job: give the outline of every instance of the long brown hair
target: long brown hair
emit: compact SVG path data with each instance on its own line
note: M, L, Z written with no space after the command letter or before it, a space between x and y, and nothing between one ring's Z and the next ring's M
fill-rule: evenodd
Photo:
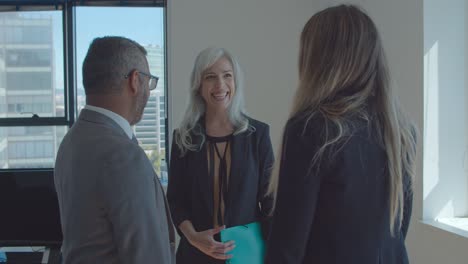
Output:
M339 5L322 10L311 17L304 27L300 40L299 67L299 85L296 93L290 119L299 115L306 116L308 120L317 115L323 116L327 122L335 127L336 135L323 139L323 144L310 163L319 162L324 154L325 150L341 140L352 130L352 125L349 117L357 115L366 120L375 129L378 142L384 147L388 159L387 164L389 181L390 229L394 234L395 224L401 225L404 203L403 176L406 172L412 179L414 175L415 140L413 127L401 111L390 85L386 59L379 34L373 20L357 7L352 5ZM277 159L269 189L270 193L276 193L279 174L279 163L281 159Z

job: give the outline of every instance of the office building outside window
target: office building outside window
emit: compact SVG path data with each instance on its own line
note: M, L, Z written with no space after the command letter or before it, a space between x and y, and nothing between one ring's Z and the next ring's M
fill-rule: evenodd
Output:
M63 71L63 65L56 60L56 53L63 54L63 46L55 44L55 38L62 38L53 34L62 28L61 13L54 11L46 12L8 12L0 13L0 118L15 118L30 117L34 115L41 117L54 117L64 115L56 101L57 94L63 94L63 79L56 79L57 71ZM66 131L66 127L56 126L46 126L28 127L0 127L0 169L25 168L49 168L53 167L58 144Z

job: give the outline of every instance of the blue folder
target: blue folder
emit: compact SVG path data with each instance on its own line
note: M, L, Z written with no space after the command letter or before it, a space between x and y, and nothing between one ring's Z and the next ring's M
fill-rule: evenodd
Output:
M261 225L259 222L255 222L245 225L232 227L222 230L220 234L222 242L227 242L233 240L235 241L235 247L232 251L227 254L233 254L233 258L227 261L228 264L264 264L265 248L265 243L262 234Z

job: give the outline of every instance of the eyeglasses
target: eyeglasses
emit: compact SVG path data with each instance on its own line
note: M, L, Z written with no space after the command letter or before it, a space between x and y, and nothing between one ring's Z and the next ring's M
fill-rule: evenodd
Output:
M149 77L149 89L150 91L156 89L158 83L159 77L146 73L139 71L137 71L137 73L145 76ZM131 72L123 77L125 77L126 80L128 78L131 73Z

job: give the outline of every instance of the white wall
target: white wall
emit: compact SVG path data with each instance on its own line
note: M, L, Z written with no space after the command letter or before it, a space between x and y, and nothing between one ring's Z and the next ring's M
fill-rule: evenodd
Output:
M426 110L425 123L426 132L425 136L424 185L423 197L424 201L424 219L429 219L459 216L467 215L468 202L466 194L468 189L467 177L464 166L465 158L466 135L465 80L465 27L464 23L465 11L465 0L452 0L450 6L438 0L424 0L424 62L426 99L425 106Z
M273 143L279 142L282 126L286 120L296 86L298 43L300 32L304 24L314 12L312 1L304 0L285 1L281 0L242 0L230 1L208 0L176 0L169 1L168 12L169 89L171 94L171 126L177 126L182 119L188 97L188 89L190 73L197 53L206 47L213 46L225 47L233 53L238 58L246 76L245 93L247 110L252 117L270 124Z
M468 29L468 1L466 1L465 4L465 10L464 19L463 23L465 27L464 35L465 35L465 69L464 74L465 78L464 83L465 81L465 102L468 102L468 34L465 29ZM465 131L467 131L465 146L465 157L464 161L465 173L468 179L468 119L465 123ZM467 186L466 185L468 191L468 184Z
M277 143L291 105L291 100L296 86L298 41L301 29L310 16L316 11L338 1L328 0L254 0L221 1L217 0L175 0L168 3L168 52L171 126L177 125L181 120L186 104L190 71L196 55L200 50L208 46L219 46L226 47L238 56L246 72L246 91L247 109L253 117L271 124L273 142ZM346 2L357 3L364 7L374 19L381 32L393 76L398 85L398 91L402 104L423 133L423 58L424 54L423 21L423 0L355 0ZM418 149L417 174L412 225L407 243L412 264L439 264L466 263L468 256L468 240L421 223L423 209L422 166L422 143Z

